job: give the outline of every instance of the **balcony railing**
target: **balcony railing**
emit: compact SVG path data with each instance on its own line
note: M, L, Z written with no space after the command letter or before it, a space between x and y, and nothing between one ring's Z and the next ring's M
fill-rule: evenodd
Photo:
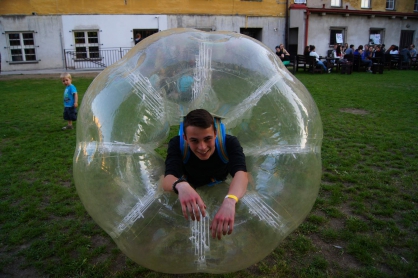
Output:
M72 50L64 49L65 61L65 65L66 69L102 69L107 67L111 65L116 62L124 56L131 48L103 48L98 51L90 51L83 52Z

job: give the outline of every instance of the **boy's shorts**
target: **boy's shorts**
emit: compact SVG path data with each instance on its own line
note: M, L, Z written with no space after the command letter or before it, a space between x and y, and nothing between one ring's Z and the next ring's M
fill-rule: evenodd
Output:
M64 107L64 111L63 116L64 120L71 121L76 121L77 119L77 109L74 107Z

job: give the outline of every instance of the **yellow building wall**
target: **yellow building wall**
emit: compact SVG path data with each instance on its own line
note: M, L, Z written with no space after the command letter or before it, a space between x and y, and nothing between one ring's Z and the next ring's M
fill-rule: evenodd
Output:
M99 1L79 0L0 0L0 15L30 15L35 12L38 15L54 15L77 14L181 14L230 15L265 16L276 16L280 15L284 16L286 9L285 0L280 1L274 0L263 0L261 2L234 0L101 0Z
M347 0L345 1L343 0L343 9L344 7L345 9L346 5L355 9L362 10L382 11L386 11L390 12L392 10L386 10L386 1L384 0L371 0L371 8L369 9L362 9L361 6L361 0ZM414 0L395 0L395 8L394 12L402 12L413 13L414 4Z

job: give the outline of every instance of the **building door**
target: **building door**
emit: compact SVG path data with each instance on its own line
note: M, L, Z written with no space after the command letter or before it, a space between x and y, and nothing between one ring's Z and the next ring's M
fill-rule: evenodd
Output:
M287 49L291 57L290 56L292 62L293 60L293 59L298 53L298 28L289 28L289 36L288 49Z
M240 28L240 33L248 36L258 40L261 41L262 41L262 28Z
M408 30L401 30L401 35L400 40L399 49L403 49L405 46L409 46L413 43L413 39L414 31Z

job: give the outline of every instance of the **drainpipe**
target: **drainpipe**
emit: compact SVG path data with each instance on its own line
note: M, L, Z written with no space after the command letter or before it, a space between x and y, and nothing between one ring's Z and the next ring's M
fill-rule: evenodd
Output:
M286 13L285 30L285 45L286 49L289 49L289 43L288 45L289 35L289 0L286 0Z
M60 42L62 53L62 64L63 68L66 68L67 70L66 64L66 60L65 51L64 47L63 40L62 32L60 32Z
M309 16L310 12L307 8L306 13L305 29L305 48L308 44L308 36L309 20Z
M155 16L155 17L157 20L157 26L158 32L162 31L160 29L160 25L159 16Z

